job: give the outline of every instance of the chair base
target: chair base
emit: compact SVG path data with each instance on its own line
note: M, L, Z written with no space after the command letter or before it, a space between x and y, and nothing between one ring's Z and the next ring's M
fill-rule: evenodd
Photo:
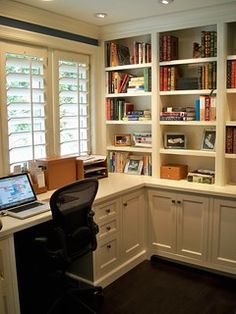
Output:
M68 289L64 290L60 297L55 300L46 313L49 314L76 314L80 313L87 314L95 314L99 313L99 310L103 302L103 292L102 287L98 287L80 288L75 287Z

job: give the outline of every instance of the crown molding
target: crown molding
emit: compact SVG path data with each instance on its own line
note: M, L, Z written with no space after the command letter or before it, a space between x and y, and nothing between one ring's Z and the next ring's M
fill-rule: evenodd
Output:
M41 9L36 8L29 5L24 4L6 0L0 0L0 15L10 18L26 22L53 28L55 29L73 33L76 34L91 37L97 39L99 35L99 27L94 25L73 19Z
M100 27L100 39L107 40L138 35L164 31L180 29L208 25L217 24L221 22L232 22L236 20L236 2L234 1L224 5L211 6L203 9L194 9L194 11L185 11L142 19L134 20L127 22L120 23L103 26Z

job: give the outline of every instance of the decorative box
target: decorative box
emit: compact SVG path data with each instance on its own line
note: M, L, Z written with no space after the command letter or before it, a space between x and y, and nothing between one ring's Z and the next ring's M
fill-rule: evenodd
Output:
M160 177L164 179L170 179L177 180L184 179L187 177L188 171L188 167L187 165L175 164L169 164L161 166L160 171Z

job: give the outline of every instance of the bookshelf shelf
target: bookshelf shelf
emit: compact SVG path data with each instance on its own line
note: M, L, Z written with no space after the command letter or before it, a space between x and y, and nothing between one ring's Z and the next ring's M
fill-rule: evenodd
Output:
M107 120L106 123L108 125L152 125L152 121L151 120L141 121L125 121L117 120L115 121L111 120Z
M217 57L210 57L208 58L199 58L187 59L177 60L167 61L163 61L158 64L161 66L169 66L178 65L193 64L206 63L213 62L217 61Z
M160 121L160 125L169 125L176 126L180 125L187 126L204 126L208 127L209 126L213 127L216 126L216 121Z
M227 60L236 60L236 55L228 55L227 58Z
M235 94L236 92L236 88L228 88L227 91L228 94L232 93L230 94Z
M140 64L135 64L125 65L110 67L106 67L105 70L107 72L112 71L116 71L133 70L146 68L150 68L152 67L152 63L144 63Z
M162 148L161 150L160 148L160 153L163 154L174 155L191 156L206 157L210 157L214 158L215 156L215 152L209 151L198 150L182 149L166 149Z
M107 150L110 151L120 151L134 153L132 152L139 153L148 153L148 154L152 153L152 148L146 147L142 147L128 146L130 147L126 146L119 147L115 146L107 146Z
M122 93L112 94L108 94L107 93L106 98L110 98L125 97L125 98L128 97L137 97L150 96L153 94L150 92L137 92L133 93L129 92L131 93Z
M212 91L213 90L207 89L198 89L194 90L181 90L165 91L160 91L160 95L162 96L167 95L198 95L210 95ZM212 92L215 94L218 92L215 90Z
M226 159L235 159L236 161L236 154L230 154L226 153L225 156Z

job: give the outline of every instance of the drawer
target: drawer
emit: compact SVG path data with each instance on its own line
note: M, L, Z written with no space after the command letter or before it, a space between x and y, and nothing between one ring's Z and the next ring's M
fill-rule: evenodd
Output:
M94 207L96 224L97 222L99 225L108 219L110 219L109 220L118 215L119 205L118 201L111 201L113 202L108 202L104 204L99 205Z
M113 270L119 261L119 255L120 257L119 250L119 243L118 238L114 237L114 238L101 244L99 244L97 249L95 253L96 259L95 263L96 265L97 275L107 274L107 272Z
M103 224L102 223L99 227L99 231L98 236L97 235L99 241L103 240L110 236L114 234L119 230L118 221L119 220L115 219Z

